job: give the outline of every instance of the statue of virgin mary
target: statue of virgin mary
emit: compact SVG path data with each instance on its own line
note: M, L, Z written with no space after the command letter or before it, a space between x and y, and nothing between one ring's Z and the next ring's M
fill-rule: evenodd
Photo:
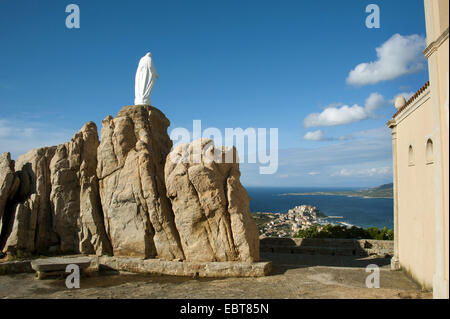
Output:
M151 105L150 93L154 85L157 77L159 78L155 68L152 60L152 56L150 52L149 52L140 59L137 70L135 80L135 99L134 104L137 105L145 104L147 105Z

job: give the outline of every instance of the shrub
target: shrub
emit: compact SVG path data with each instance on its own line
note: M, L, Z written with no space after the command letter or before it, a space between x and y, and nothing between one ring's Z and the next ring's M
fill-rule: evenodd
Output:
M324 226L320 230L318 225L314 225L309 228L305 230L300 230L296 237L303 238L328 238L351 239L365 239L388 240L394 240L394 235L393 230L384 227L380 230L376 227L372 227L365 229L359 227L353 226L349 228L345 226L328 224Z

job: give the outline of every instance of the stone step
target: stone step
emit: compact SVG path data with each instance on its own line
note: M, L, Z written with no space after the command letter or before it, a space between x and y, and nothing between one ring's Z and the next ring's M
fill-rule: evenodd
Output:
M42 258L31 261L31 267L36 271L60 271L65 270L67 265L74 264L79 265L80 269L84 269L88 267L91 263L91 257L52 257L50 258Z
M50 258L42 258L31 261L31 268L36 271L38 279L43 279L46 275L53 274L61 274L65 273L67 266L72 264L79 265L80 271L89 267L91 263L91 257L52 257Z

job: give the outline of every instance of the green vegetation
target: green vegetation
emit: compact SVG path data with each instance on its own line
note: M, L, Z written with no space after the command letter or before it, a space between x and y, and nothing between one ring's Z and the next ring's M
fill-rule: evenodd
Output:
M328 224L319 231L319 225L314 225L309 228L305 230L300 230L296 237L303 238L329 238L352 239L365 239L388 240L394 240L394 235L393 230L389 229L386 227L379 229L376 227L372 227L365 229L355 226L348 228L345 226Z
M264 227L264 226L274 219L274 215L270 213L253 213L251 214L257 225L259 230L260 229Z
M317 218L327 218L328 216L321 211L318 211L317 214Z
M393 196L393 183L388 183L390 184L385 184L377 187L359 190L354 193L357 194L361 194L361 196L371 197L376 198L386 197L392 198Z

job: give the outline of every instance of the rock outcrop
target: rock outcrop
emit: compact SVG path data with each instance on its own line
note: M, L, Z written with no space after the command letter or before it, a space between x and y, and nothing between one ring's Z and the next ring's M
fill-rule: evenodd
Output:
M53 213L53 230L59 237L60 252L79 252L87 254L112 254L111 246L105 230L96 173L97 163L97 150L99 143L96 124L89 121L69 142L59 145L50 163L51 189L50 199Z
M166 157L171 148L172 144L167 134L167 129L170 123L163 113L154 107L142 105L124 107L115 118L108 116L102 122L101 141L98 151L98 161L97 174L99 181L101 199L105 220L106 229L111 240L114 255L157 257L168 260L179 259L184 259L170 203L167 197L164 179L164 165Z
M10 157L10 153L3 153L0 158L0 222L2 219L7 203L12 200L15 194L18 189L20 182L14 171L14 161L12 161Z
M97 161L96 156L99 143L96 125L92 122L88 122L69 142L57 146L35 149L19 157L16 162L15 169L20 185L13 199L10 203L11 207L7 222L2 228L3 250L14 253L18 251L37 252L47 251L51 249L55 251L94 254L111 254L112 250L104 226L96 173Z
M8 238L3 248L4 250L11 251L24 250L32 252L36 250L41 251L46 250L51 246L57 244L57 238L52 229L52 213L50 200L51 184L49 164L55 152L56 146L35 149L21 156L16 160L15 167L16 173L20 180L20 186L15 197L14 206L8 224L3 230L2 236Z
M4 246L6 251L16 253L20 250L21 251L32 252L36 251L36 236L38 227L39 205L39 197L36 193L29 195L31 196L21 203L15 204L10 216L7 228L4 228L5 232L2 234L7 241ZM39 242L42 246L43 242Z
M180 145L169 154L165 167L165 177L168 195L172 203L176 226L179 232L184 253L187 261L242 261L251 262L259 260L259 245L258 230L256 224L250 215L249 198L246 191L240 183L240 173L235 148L227 149L215 149L212 139L201 139L188 144Z
M14 166L14 161L12 161L10 157L10 153L3 153L0 158L0 250L2 247L2 241L6 241L6 234L2 236L1 234L5 232L7 227L8 221L13 199L19 187L20 183L19 179L15 173ZM5 227L5 231L1 230Z
M108 116L102 121L101 138L99 142L96 124L89 122L68 142L57 146L35 149L19 157L14 165L8 152L0 156L0 250L13 253L22 250L29 252L53 251L103 255L155 258L171 261L214 262L230 261L254 262L259 260L259 241L257 227L250 214L248 194L239 181L240 173L235 149L216 149L210 140L204 139L180 146L171 152L172 144L167 132L170 122L160 110L148 105L125 106L115 118ZM211 159L211 154L219 156Z

